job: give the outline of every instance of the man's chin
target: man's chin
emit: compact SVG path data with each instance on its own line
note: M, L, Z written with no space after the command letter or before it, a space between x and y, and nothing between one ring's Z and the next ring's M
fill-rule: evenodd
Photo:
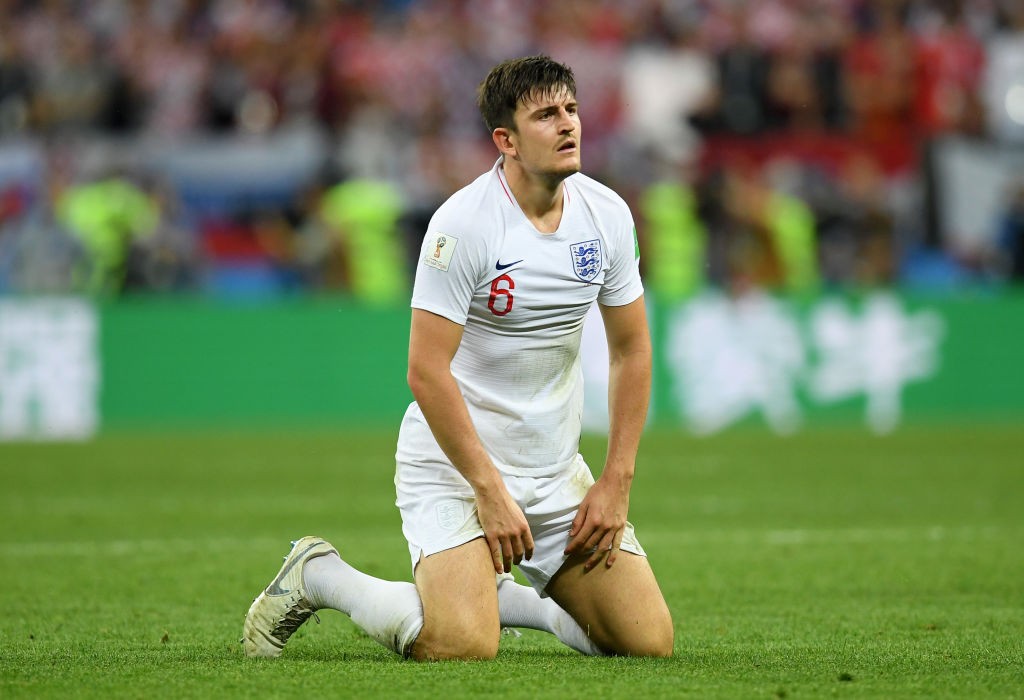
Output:
M551 174L556 179L563 180L574 174L579 173L581 169L579 161L570 164L566 164L554 169Z

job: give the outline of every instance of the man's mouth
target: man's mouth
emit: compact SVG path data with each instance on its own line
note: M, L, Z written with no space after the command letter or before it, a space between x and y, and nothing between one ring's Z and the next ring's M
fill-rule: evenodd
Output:
M576 142L571 140L560 146L557 150L560 152L567 152L572 151L576 149Z

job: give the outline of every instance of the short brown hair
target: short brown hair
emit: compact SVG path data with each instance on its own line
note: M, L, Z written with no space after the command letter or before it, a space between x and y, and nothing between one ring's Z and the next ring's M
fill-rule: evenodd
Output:
M514 129L514 114L519 103L525 99L535 96L542 97L557 93L564 89L575 96L576 86L572 69L543 54L508 60L493 67L478 89L478 108L489 131L502 127Z

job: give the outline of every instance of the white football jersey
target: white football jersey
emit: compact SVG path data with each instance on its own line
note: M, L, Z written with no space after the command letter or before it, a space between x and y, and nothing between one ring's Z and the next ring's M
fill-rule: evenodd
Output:
M609 188L584 175L575 173L564 181L563 213L557 232L546 234L538 232L511 195L500 158L493 168L447 200L433 216L423 242L410 306L443 316L465 327L462 341L450 367L480 438L499 470L514 475L554 473L566 467L577 456L583 406L583 385L579 351L584 320L594 301L612 306L629 304L642 296L634 224L627 204ZM398 459L414 463L446 461L415 401L406 413L399 439Z

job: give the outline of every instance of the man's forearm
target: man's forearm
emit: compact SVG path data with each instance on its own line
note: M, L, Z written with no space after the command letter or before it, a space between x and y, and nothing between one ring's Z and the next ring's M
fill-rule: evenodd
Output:
M613 357L610 365L609 388L609 439L605 470L609 475L628 480L632 479L636 456L648 409L651 381L651 356L649 347L642 347Z
M454 379L449 372L429 372L417 376L410 384L415 398L438 444L455 467L478 493L493 489L500 480L500 476L478 437L464 400Z

